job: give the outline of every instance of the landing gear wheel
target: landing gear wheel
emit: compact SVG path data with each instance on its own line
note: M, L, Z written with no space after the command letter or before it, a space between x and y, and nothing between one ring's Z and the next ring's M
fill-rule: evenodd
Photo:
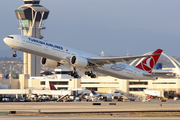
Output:
M17 57L17 54L13 54L13 57Z
M72 78L74 75L74 73L71 73Z
M96 76L97 75L93 74L92 73L91 78L96 78Z
M16 50L13 48L11 48L13 51L14 52L13 57L17 57Z
M78 74L74 74L74 78L79 78L79 75Z
M88 75L90 72L89 71L85 71L85 75Z
M89 76L91 76L93 74L89 72L88 75Z
M96 78L96 75L91 71L92 72L88 71L85 71L85 75L87 75L92 78Z
M68 72L68 75L70 75L75 78L79 78L80 77L76 71L76 69L74 68L71 69L74 71Z
M72 75L74 73L72 72L68 72L68 75Z

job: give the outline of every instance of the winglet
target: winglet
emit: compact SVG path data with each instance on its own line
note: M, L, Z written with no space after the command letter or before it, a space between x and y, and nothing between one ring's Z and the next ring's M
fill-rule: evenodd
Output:
M156 64L163 50L159 49L158 49L153 53L151 53L156 55L153 55L146 58L140 63L139 63L136 67L140 69L148 72L151 73L153 68Z

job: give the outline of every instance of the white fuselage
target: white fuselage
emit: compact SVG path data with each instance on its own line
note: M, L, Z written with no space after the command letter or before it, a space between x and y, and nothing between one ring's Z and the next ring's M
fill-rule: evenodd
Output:
M53 43L46 41L30 37L21 35L10 35L13 36L13 39L8 37L4 38L4 42L13 49L32 54L46 58L60 62L62 64L71 66L70 62L68 58L69 58L74 55L79 56L81 56L85 58L97 57L101 57L96 55L77 50L64 46ZM121 63L113 64L107 64L103 66L93 68L93 71L122 79L128 79L147 80L147 79L150 80L156 79L156 77L148 77L143 75L143 73L149 74L147 72L130 65L126 64L119 62ZM80 68L83 69L88 70L85 68Z

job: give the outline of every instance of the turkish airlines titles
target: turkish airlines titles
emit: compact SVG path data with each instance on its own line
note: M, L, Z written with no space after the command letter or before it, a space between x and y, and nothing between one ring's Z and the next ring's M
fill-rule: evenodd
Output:
M55 48L62 50L63 50L63 47L56 45L54 45L50 43L38 40L30 38L29 39L28 37L29 41L41 44Z

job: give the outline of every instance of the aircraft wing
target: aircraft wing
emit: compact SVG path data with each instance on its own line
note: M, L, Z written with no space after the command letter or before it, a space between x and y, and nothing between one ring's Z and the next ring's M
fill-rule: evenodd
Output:
M121 57L97 57L87 58L90 63L103 65L106 64L114 64L118 62L125 62L137 59L137 58L150 57L148 56L158 55L156 54L149 54L147 55L135 56Z

